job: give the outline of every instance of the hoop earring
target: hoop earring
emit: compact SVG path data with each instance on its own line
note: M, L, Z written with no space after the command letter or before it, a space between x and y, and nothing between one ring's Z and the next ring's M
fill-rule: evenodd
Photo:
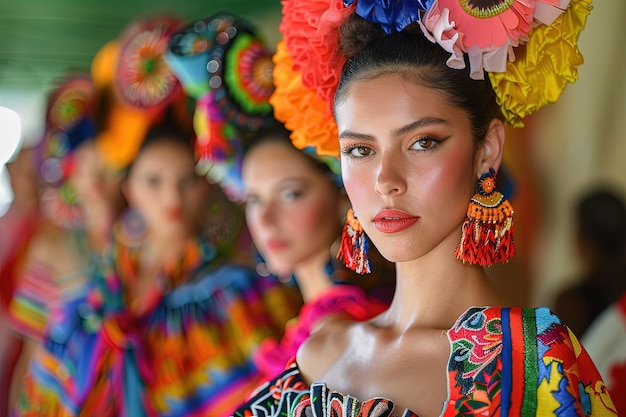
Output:
M129 208L122 214L121 218L118 236L125 245L129 247L139 247L143 242L146 232L146 224L141 214L133 208Z
M467 218L463 225L461 241L455 251L455 256L462 261L483 266L490 266L494 263L499 262L506 263L515 254L515 245L513 237L513 221L512 216L514 211L509 201L500 192L495 191L496 175L494 168L490 168L489 172L481 175L478 184L478 192L471 198L467 213Z
M357 217L355 216L352 207L347 212L346 222L342 232L341 244L337 256L346 266L349 269L361 275L371 273L370 263L368 257L368 243L367 238Z

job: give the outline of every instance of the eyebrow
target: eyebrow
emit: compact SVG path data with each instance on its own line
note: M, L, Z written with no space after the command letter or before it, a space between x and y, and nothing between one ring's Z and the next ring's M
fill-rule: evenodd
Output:
M435 117L427 117L420 119L394 130L391 135L395 138L406 134L414 130L428 126L435 125L449 125L450 121ZM350 130L345 130L339 134L339 139L373 140L374 138L370 135L362 133L354 132Z

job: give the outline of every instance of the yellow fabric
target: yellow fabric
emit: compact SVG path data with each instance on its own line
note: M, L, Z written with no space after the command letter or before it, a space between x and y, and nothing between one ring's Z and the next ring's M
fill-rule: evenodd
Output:
M592 9L591 0L572 0L568 8L550 26L540 25L531 31L526 45L518 49L525 48L525 53L516 53L516 61L508 62L506 73L489 72L489 77L506 121L515 127L523 127L523 118L547 104L556 102L568 83L574 83L578 77L577 67L583 63L583 58L577 46L578 37L585 25L587 17Z

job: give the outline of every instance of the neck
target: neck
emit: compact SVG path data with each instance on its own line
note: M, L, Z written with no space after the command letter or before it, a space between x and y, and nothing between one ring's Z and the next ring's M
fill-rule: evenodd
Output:
M452 327L460 315L470 307L479 306L499 305L500 301L483 268L481 266L465 264L453 256L455 242L450 251L450 244L444 244L419 259L408 262L396 263L396 290L390 307L383 317L389 325L396 327L400 333L414 327L423 327L447 330Z
M333 285L332 278L327 273L325 268L328 261L328 254L326 251L298 265L294 270L294 274L302 295L304 302L308 302Z
M89 246L93 250L100 251L106 249L110 241L110 235L113 223L113 217L109 207L102 205L94 205L86 206L82 208L85 223L84 226Z

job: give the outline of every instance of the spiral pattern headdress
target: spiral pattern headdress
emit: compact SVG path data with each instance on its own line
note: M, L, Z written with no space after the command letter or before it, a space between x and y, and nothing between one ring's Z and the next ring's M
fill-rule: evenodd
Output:
M332 102L346 57L341 54L339 46L339 27L348 16L354 13L369 21L377 24L387 33L400 31L412 24L419 24L426 37L451 53L447 63L450 68L465 69L465 56L470 64L470 77L481 80L487 72L505 120L514 127L522 127L524 117L557 100L568 83L573 83L578 78L577 67L584 62L576 41L591 10L591 0L396 0L283 0L283 19L279 28L285 38L279 43L274 60L274 75L276 90L270 100L275 110L275 115L292 132L292 140L297 147L314 146L319 154L338 156L337 128L332 118Z
M172 69L181 82L186 93L195 101L194 128L196 136L196 151L200 159L199 165L211 181L219 184L233 201L243 200L243 186L241 180L241 164L247 140L274 120L271 107L268 101L273 91L271 54L254 28L245 20L230 14L223 13L193 22L172 36L166 59Z
M135 157L148 130L155 124L162 120L166 112L174 108L184 107L184 96L179 82L165 61L165 55L171 35L182 26L183 21L175 16L167 14L143 17L134 21L115 39L109 42L100 49L92 61L91 74L103 98L101 101L106 104L100 111L100 131L96 142L108 166L114 169L124 169Z
M83 225L81 212L77 205L76 196L68 180L74 169L74 162L75 150L82 144L96 137L96 117L98 98L96 88L88 73L76 72L66 74L61 78L49 97L46 109L44 135L38 146L40 175L45 187L41 199L42 209L46 215L64 227L73 228Z

